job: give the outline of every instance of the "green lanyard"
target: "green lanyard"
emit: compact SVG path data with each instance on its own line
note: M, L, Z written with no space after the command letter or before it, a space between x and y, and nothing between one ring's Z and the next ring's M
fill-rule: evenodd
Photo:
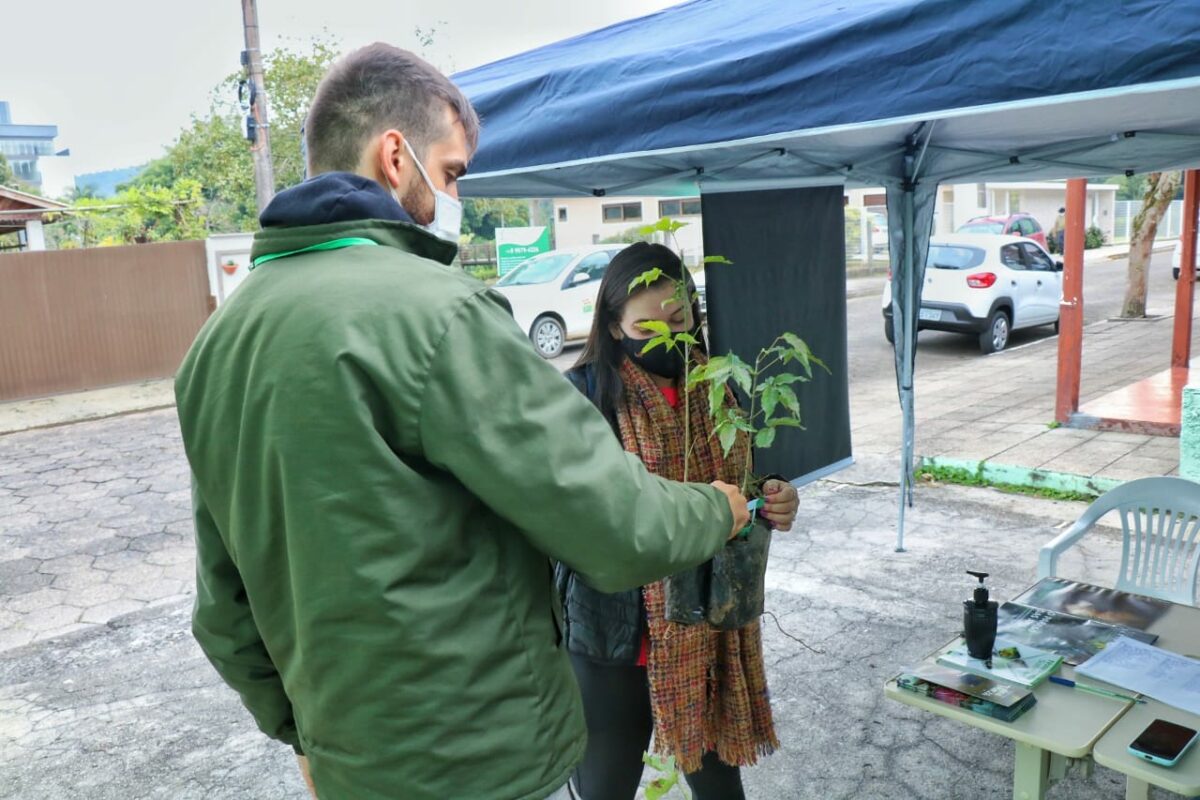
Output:
M371 239L360 237L345 237L319 243L296 250L266 254L255 259L249 269L252 269L273 260L307 252L339 249L354 246L378 246L378 243Z

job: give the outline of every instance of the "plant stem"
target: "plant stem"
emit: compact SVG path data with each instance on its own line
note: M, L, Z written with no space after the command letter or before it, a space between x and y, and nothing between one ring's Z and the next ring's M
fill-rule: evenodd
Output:
M755 415L756 395L761 363L766 351L762 350L756 359L752 377L750 396L750 411L747 419L752 429ZM741 485L741 492L744 497L747 491L750 474L753 443L753 433L747 433L750 440L747 444L745 460Z

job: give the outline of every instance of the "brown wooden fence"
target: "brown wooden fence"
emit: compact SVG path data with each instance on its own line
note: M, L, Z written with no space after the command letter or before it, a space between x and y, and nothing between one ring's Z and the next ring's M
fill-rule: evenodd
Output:
M134 381L172 376L211 309L203 241L191 241L116 247L0 255L0 401L101 387Z

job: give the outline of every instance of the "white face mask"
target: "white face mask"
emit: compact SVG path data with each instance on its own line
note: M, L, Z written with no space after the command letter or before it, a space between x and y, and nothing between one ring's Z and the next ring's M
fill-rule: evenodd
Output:
M423 227L436 236L451 243L458 244L461 232L463 211L461 202L443 191L437 189L433 184L420 161L406 139L404 144L420 174L434 195L435 201L434 217L431 223ZM395 188L391 188L392 193L399 204L400 200Z

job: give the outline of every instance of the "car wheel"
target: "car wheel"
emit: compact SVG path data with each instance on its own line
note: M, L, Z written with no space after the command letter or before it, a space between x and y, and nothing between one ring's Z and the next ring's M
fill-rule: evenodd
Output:
M561 323L553 317L546 316L538 318L534 323L531 332L530 337L539 355L546 359L552 359L561 354L564 346L565 332Z
M1180 269L1178 268L1174 268L1172 269L1173 279L1178 280L1180 273Z
M979 334L979 342L981 351L986 355L1004 350L1008 343L1010 332L1010 322L1008 314L1004 311L998 310L992 314L984 331Z
M884 335L889 344L894 344L895 339L892 320L888 319L885 319L884 324Z

